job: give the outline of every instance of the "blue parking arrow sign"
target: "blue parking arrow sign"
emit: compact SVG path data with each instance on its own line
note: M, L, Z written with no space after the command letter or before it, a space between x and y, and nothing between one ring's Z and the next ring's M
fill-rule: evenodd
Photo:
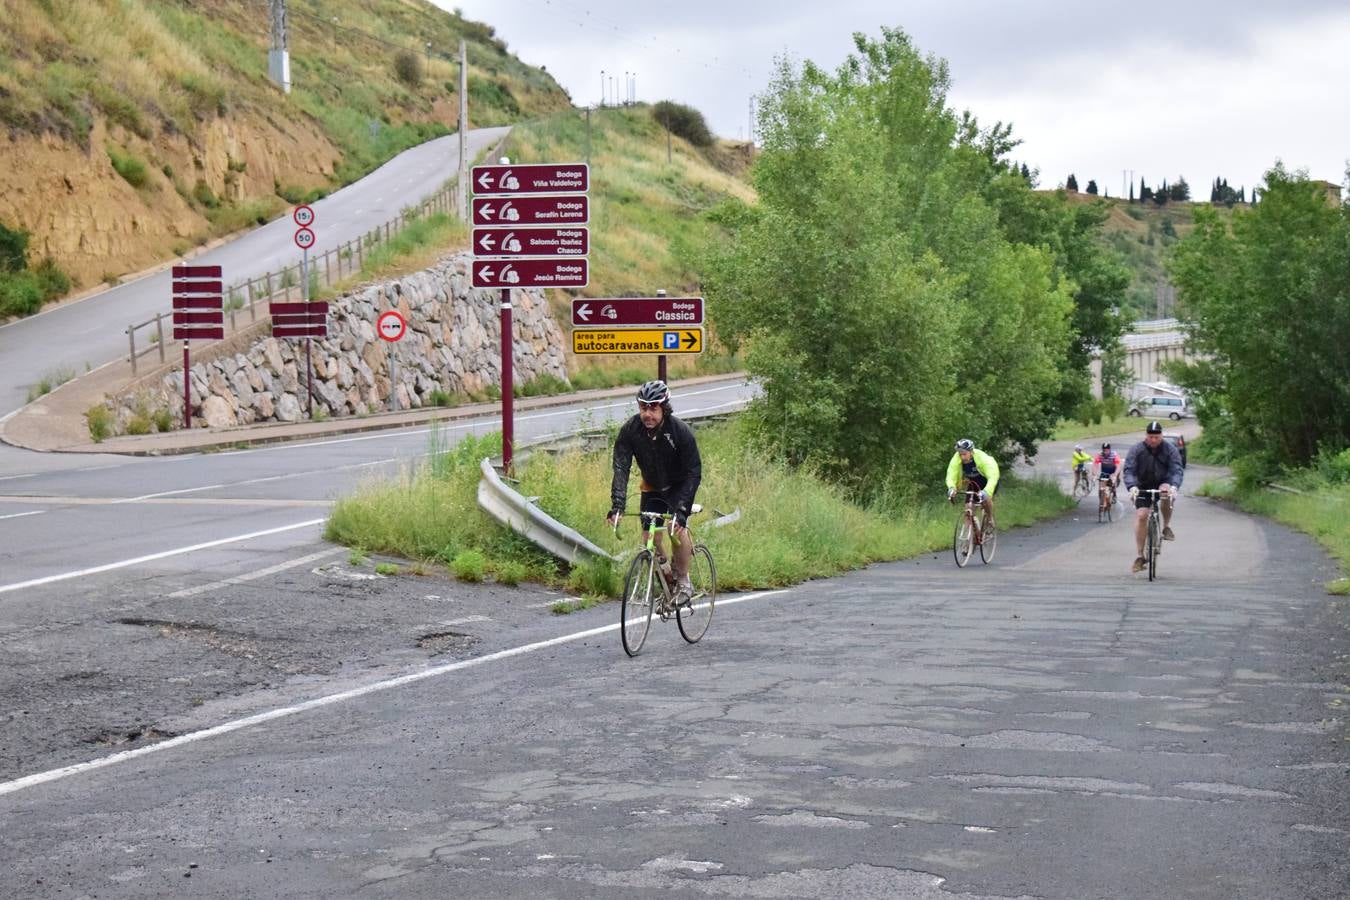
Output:
M679 336L678 332L663 332L663 347L666 349L679 349Z

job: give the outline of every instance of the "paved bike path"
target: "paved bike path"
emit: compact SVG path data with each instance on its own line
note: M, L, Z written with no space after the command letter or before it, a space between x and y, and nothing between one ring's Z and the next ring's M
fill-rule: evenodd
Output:
M1002 534L996 563L956 570L948 550L799 586L784 594L719 609L707 640L686 648L672 625L659 626L637 660L624 657L614 630L289 717L0 798L6 841L0 855L14 886L40 894L249 896L856 897L1336 897L1350 884L1346 656L1350 648L1342 615L1321 590L1336 568L1308 538L1201 498L1185 498L1156 583L1127 573L1133 542L1125 522L1099 526L1074 517ZM507 630L490 621L454 626L477 640L475 654L614 622L618 607L609 604L559 620L538 619ZM421 590L394 578L370 591Z

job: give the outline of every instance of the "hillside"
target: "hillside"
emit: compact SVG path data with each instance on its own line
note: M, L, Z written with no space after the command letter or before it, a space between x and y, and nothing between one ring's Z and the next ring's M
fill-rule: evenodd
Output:
M1168 281L1163 266L1164 252L1193 228L1193 212L1196 207L1210 205L1187 202L1170 202L1161 207L1151 203L1132 203L1114 198L1100 198L1080 192L1064 192L1071 202L1101 202L1107 205L1109 213L1102 230L1105 242L1120 253L1132 276L1125 303L1139 320L1173 315L1176 292ZM1216 207L1221 217L1230 217L1233 211L1221 205Z
M0 38L0 188L0 225L29 232L29 263L51 256L79 290L185 253L193 246L280 214L288 204L322 195L365 174L403 150L457 127L458 41L468 41L470 123L478 127L565 110L571 101L550 75L513 57L491 28L418 0L292 0L288 1L292 91L287 97L267 77L267 59L271 38L268 4L259 0L16 0L5 5L7 20Z

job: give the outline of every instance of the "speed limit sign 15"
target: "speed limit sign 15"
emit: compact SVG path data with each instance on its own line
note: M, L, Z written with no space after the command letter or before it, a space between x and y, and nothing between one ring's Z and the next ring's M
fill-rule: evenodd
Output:
M293 210L293 220L298 226L307 227L313 224L315 219L315 215L313 209L307 205L300 205Z
M299 227L295 233L294 239L297 246L303 249L308 249L313 246L316 240L315 233L310 229L306 227Z

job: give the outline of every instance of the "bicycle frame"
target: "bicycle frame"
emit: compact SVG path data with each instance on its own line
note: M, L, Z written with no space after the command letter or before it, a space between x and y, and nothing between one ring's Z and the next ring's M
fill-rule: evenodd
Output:
M1157 557L1161 551L1162 532L1161 509L1161 497L1163 493L1160 489L1146 489L1139 492L1150 495L1149 513L1146 521L1145 540L1145 557L1149 581L1156 580Z
M620 614L620 633L625 652L635 657L645 642L653 615L658 613L662 621L676 620L682 637L690 644L697 643L707 631L716 599L716 571L710 550L704 545L695 542L693 533L686 528L684 541L675 534L673 517L667 528L672 542L671 553L686 540L690 544L689 577L693 589L687 594L679 592L672 573L668 576L661 566L656 541L660 528L656 521L669 513L638 512L645 521L643 549L632 560L625 582ZM691 512L696 513L702 509L696 504ZM615 520L614 529L617 537L618 524Z

